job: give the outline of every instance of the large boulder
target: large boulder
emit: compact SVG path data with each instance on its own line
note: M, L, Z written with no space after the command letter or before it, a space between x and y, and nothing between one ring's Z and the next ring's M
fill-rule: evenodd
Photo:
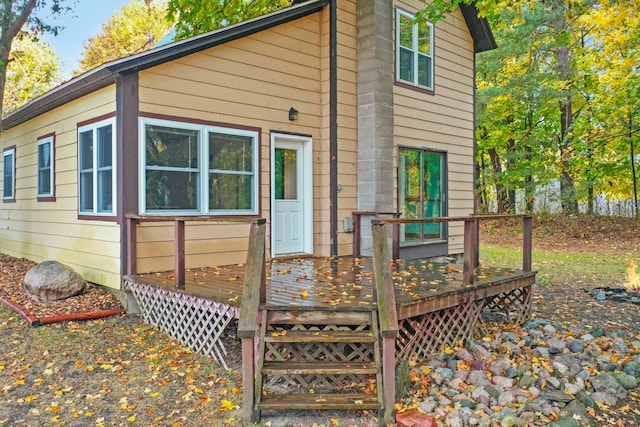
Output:
M26 274L23 280L23 286L29 296L37 301L44 302L50 302L65 299L80 294L85 291L86 287L85 280L76 272L71 268L56 261L45 261L30 269Z

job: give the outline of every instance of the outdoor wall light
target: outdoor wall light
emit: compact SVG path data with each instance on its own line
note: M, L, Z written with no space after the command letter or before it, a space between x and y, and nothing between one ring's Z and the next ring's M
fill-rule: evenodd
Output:
M298 110L297 110L293 107L292 106L289 110L289 115L288 117L290 121L296 121L298 118Z

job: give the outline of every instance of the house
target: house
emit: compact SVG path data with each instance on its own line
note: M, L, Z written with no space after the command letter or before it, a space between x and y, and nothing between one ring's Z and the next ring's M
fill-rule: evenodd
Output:
M403 217L460 216L474 212L474 54L496 47L488 23L477 15L476 7L464 5L439 23L414 22L414 14L425 5L420 0L308 0L287 9L106 64L69 81L3 118L1 134L3 197L0 213L0 252L39 261L55 259L73 267L89 281L118 290L132 260L126 217L166 217L168 221L140 222L136 227L136 272L170 271L173 267L174 248L173 217L266 217L268 225L267 249L270 257L293 255L339 256L352 254L351 212L400 212ZM187 268L243 262L249 231L241 224L216 224L199 221L186 225ZM405 224L400 231L401 257L436 256L463 252L462 226L439 224Z

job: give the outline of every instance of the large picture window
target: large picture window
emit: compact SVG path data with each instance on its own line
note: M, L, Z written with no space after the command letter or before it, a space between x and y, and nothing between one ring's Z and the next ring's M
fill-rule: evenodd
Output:
M444 198L444 186L446 174L446 153L425 150L406 148L400 148L398 158L398 174L399 210L403 218L433 218L446 216L446 206ZM401 243L408 244L416 244L425 243L429 241L446 239L444 223L426 223L424 224L404 224L401 228Z
M234 129L153 119L141 119L141 139L144 147L140 168L144 175L140 180L144 187L140 193L142 198L141 203L143 212L158 214L167 213L200 214L209 213L232 214L257 214L258 191L256 178L258 167L257 160L258 133L254 131Z
M433 25L425 20L416 21L415 16L397 8L396 23L396 80L433 91L433 77L434 73L433 56L434 46Z
M4 150L3 155L3 201L15 201L15 172L16 168L15 164L16 152L16 147L11 147Z
M37 165L37 194L39 199L48 199L54 197L54 136L48 136L38 140Z
M108 119L79 128L78 134L79 154L79 212L84 215L113 215L115 211L114 187L116 189L114 168L115 160L115 119Z

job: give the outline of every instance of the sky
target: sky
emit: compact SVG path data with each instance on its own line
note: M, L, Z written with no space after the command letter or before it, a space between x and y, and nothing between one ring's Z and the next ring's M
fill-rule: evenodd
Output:
M61 59L64 79L66 80L71 78L73 70L78 68L78 64L83 50L83 44L88 38L98 34L103 24L121 7L132 2L134 0L75 0L74 11L63 15L52 22L58 25L65 27L57 36L49 35L44 36ZM71 5L74 1L66 1Z

